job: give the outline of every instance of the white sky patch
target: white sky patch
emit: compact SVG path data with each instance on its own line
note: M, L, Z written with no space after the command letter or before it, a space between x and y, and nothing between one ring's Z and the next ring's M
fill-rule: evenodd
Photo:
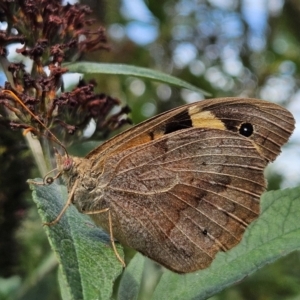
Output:
M125 37L126 35L124 26L120 24L116 23L114 24L112 24L109 26L107 31L110 37L116 41L122 41Z
M79 82L83 77L84 75L81 73L66 73L62 75L62 79L64 84L64 88L65 90L69 90L75 86L77 86ZM48 66L46 66L45 68L44 66L44 71L48 77L50 75L50 71Z
M290 139L288 145L283 146L282 152L279 156L271 166L270 170L274 170L285 177L282 184L282 188L298 186L300 182L300 159L299 155L300 143L300 90L298 90L290 100L290 102L287 106L287 108L293 115L296 121L295 129Z
M7 59L12 63L23 63L25 66L25 71L29 73L31 73L32 68L33 64L33 60L28 57L29 56L24 56L21 54L16 52L16 49L20 49L24 47L24 44L18 43L15 43L11 44L6 47L8 52Z
M182 68L186 66L192 61L196 59L197 55L197 49L194 44L188 43L180 43L175 49L173 54L173 58L174 62L178 68Z
M296 144L295 151L296 152L299 154L300 144L300 90L298 90L291 99L290 103L288 104L287 109L293 114L296 121L296 126L293 134L290 140L291 142ZM299 167L300 165L300 161L298 165ZM299 169L300 171L300 166Z
M6 30L8 25L7 22L0 22L0 30Z
M273 102L279 103L284 101L291 97L294 93L295 83L294 79L290 76L286 76L282 75L283 76L271 76L271 77L267 79L266 84L262 87L260 92L260 96L262 99L266 99Z
M4 85L7 80L7 79L1 67L0 70L0 85L3 86L4 86Z
M268 12L267 7L267 1L265 0L243 0L242 3L242 13L251 30L257 33L265 30L267 25L267 16Z
M267 5L267 0L242 0L242 14L249 27L250 31L248 37L248 44L250 48L254 51L260 51L264 49L266 43L265 38L265 33L267 29L268 10Z
M203 75L206 69L206 67L204 63L200 60L193 60L195 61L191 61L189 65L189 69L192 74L196 76L200 76Z
M79 2L78 0L62 0L62 5L64 5L64 6L68 4L68 3L72 5Z
M227 59L223 61L223 70L228 74L232 76L237 76L235 77L242 75L244 67L242 63L238 60L233 58L229 59Z
M284 0L269 0L267 1L268 9L269 11L272 16L276 16L280 14L282 10L284 4Z
M283 147L282 152L270 166L270 172L274 171L282 175L283 175L283 181L281 185L282 188L294 187L300 184L300 170L299 165L300 167L299 156L299 151L296 150L294 145L289 145L285 147ZM299 145L298 144L297 149L299 149Z
M236 9L237 5L238 7L238 0L225 0L227 1L221 0L208 0L208 2L212 5L216 6L225 10L231 10Z
M153 15L152 14L149 10L148 8L142 0L123 0L121 6L121 12L123 16L127 19L131 19L138 20L142 22L149 22L153 19Z
M123 0L121 6L121 13L129 22L125 27L125 31L128 38L137 44L142 45L146 45L151 43L155 41L158 36L159 32L158 23L157 19L153 16L151 12L142 0Z
M201 100L205 98L204 97L202 94L186 89L182 89L181 91L181 95L184 100L188 103L193 103Z
M94 119L92 118L86 127L83 131L83 137L88 138L92 136L96 129L96 123Z
M125 28L125 31L129 39L131 40L137 44L142 45L146 45L151 43L155 41L158 36L158 26L155 22L151 23L147 23L138 21L132 21L127 24Z
M74 88L73 87L78 85L79 81L83 78L83 74L81 73L65 73L67 74L63 74L62 77L64 84L65 91L66 90L70 90L70 88Z

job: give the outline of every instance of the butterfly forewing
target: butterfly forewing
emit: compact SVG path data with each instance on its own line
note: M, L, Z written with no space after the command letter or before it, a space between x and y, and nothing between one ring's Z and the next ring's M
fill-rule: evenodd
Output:
M294 129L295 121L291 113L279 105L266 101L257 99L241 98L218 98L214 99L209 99L179 107L168 111L147 120L127 130L104 143L99 147L90 152L87 156L88 160L97 158L98 165L105 160L107 156L111 155L115 152L123 151L129 148L149 142L171 132L169 128L182 128L194 127L217 128L237 132L240 124L248 122L256 126L255 137L254 141L258 147L265 148L264 142L271 143L269 149L265 152L273 152L267 159L273 161L280 152L280 147L287 141ZM273 143L274 149L271 148ZM269 137L270 133L273 136Z

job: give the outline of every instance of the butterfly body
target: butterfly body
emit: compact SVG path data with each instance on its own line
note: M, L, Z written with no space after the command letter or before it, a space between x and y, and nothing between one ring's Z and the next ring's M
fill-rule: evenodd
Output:
M63 174L69 190L77 183L72 200L80 212L90 212L108 209L111 215L113 236L123 244L131 247L170 269L179 273L189 273L207 267L212 261L217 252L229 250L240 241L246 228L259 215L259 199L266 186L263 171L268 162L274 160L279 153L281 147L288 139L294 127L294 119L288 111L277 105L262 100L238 98L222 98L203 101L181 107L162 114L132 128L106 142L94 150L84 158L72 158L72 166ZM95 222L109 232L108 213L91 214ZM58 155L57 162L59 170L64 170L66 157Z

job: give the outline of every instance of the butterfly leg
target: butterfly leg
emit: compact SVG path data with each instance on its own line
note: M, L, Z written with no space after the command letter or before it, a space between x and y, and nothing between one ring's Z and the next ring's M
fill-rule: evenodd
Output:
M58 215L53 221L49 222L42 223L44 224L42 225L51 226L55 224L58 223L64 214L65 212L72 203L74 193L76 188L77 188L78 180L76 180L69 195L68 199L66 203L61 211Z
M109 209L110 208L104 208L106 209L98 210L99 211L84 212L84 214L96 214L101 213L108 212L109 231L110 238L113 250L117 258L125 269L126 265L124 261L118 252L116 248L114 239L113 234L112 222L111 213Z

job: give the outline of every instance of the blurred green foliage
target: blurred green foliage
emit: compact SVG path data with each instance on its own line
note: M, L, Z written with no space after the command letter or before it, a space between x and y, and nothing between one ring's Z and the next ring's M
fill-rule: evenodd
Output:
M278 7L266 6L272 2L262 1L262 16L248 7L248 13L252 13L252 20L249 22L246 5L249 1L225 1L228 5L223 5L217 1L195 1L171 0L158 2L153 0L144 1L151 16L150 21L145 18L144 24L156 24L158 36L151 44L140 45L126 37L127 28L134 19L121 14L121 0L103 1L90 0L85 2L95 7L95 17L100 17L101 23L104 19L110 37L111 51L91 54L83 59L93 61L130 64L160 70L178 77L211 93L213 97L236 96L244 96L262 98L288 105L293 101L299 101L299 86L300 58L299 53L300 31L300 3L296 0L284 0ZM1 167L0 188L0 224L1 228L0 263L0 299L59 299L59 294L57 279L57 271L47 240L25 184L26 178L35 176L24 139L13 131L8 138L1 127L0 138L0 163ZM132 120L136 123L155 114L196 98L193 93L147 80L114 76L86 76L97 80L98 90L120 99L132 108ZM296 299L300 294L299 288L300 266L299 253L294 253L253 274L238 284L213 297L213 299L231 299L235 300L258 299ZM279 188L283 174L275 174L270 179L269 188ZM193 59L187 63L181 62L179 54L183 55L186 50L186 56L193 55ZM76 156L82 151L76 146Z

